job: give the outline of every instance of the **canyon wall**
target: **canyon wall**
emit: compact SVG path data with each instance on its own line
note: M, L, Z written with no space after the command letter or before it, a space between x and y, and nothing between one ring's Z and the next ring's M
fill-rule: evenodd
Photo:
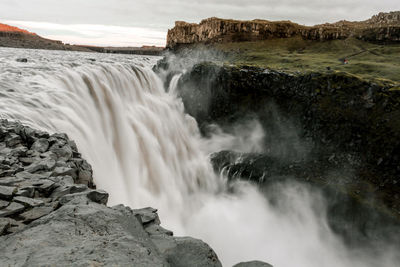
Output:
M329 23L312 26L307 26L301 25L288 21L275 21L259 20L245 21L221 19L215 17L202 20L199 24L177 21L174 28L170 29L167 36L167 48L173 49L183 45L199 43L216 43L265 40L273 38L287 38L295 36L301 36L305 39L312 40L327 40L344 39L349 37L353 37L370 41L385 41L396 42L400 41L400 11L386 13L380 13L365 21L357 22L342 21L335 23Z

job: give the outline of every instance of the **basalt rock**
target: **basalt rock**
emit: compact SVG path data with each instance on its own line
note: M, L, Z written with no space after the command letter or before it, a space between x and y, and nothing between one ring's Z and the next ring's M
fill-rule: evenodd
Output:
M297 133L295 140L305 140L308 151L302 154L295 150L297 143L289 138L285 141L290 144L284 160L278 155L269 152L263 155L244 155L244 161L234 163L227 161L233 173L239 170L245 174L242 178L256 180L260 178L266 179L276 174L295 175L307 181L315 181L324 185L333 184L346 191L356 199L367 200L374 197L382 208L387 207L394 216L400 217L400 150L400 91L398 86L388 83L370 82L348 74L330 71L318 73L288 73L253 67L244 67L221 65L210 63L201 63L196 65L179 79L177 89L183 101L186 111L197 120L203 133L207 136L207 124L216 123L226 128L248 117L254 117L258 119L267 133L264 150L269 151L293 130ZM343 170L343 176L348 178L335 180L328 175L331 171ZM282 130L281 125L276 125L276 121L280 122L291 121L291 126ZM232 154L219 156L230 159Z
M170 29L167 36L167 48L175 49L183 45L187 45L199 43L217 43L265 40L275 38L286 38L298 36L308 40L316 40L323 41L328 40L345 39L351 36L368 41L383 41L396 42L400 41L400 11L387 13L380 13L368 20L359 22L340 21L336 23L327 23L322 25L308 26L301 25L288 21L275 21L259 20L245 21L222 19L213 17L203 20L198 24L194 23L188 23L181 21L177 21L174 28Z
M19 123L0 120L0 163L7 170L13 171L0 178L0 250L1 266L210 266L221 266L217 256L207 244L198 239L173 237L172 232L160 226L160 220L155 209L149 208L134 210L122 205L107 208L108 193L94 188L91 166L80 156L75 144L64 134L49 134L34 130ZM81 178L80 172L84 172L84 179Z

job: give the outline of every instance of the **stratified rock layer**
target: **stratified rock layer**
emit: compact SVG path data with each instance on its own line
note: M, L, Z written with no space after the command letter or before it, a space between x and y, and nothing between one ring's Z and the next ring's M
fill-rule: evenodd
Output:
M327 23L322 25L308 26L301 25L288 21L275 21L259 20L245 21L221 19L215 17L202 20L199 24L177 21L174 28L170 29L167 36L167 48L176 48L182 45L201 43L216 43L247 41L256 41L274 38L287 38L295 36L299 36L309 40L327 40L344 39L350 37L354 37L368 41L385 41L396 42L400 41L400 11L388 13L381 13L366 21L358 22L341 21L333 24Z
M34 130L19 123L0 120L0 250L1 266L211 266L221 266L217 256L209 246L200 240L186 237L173 237L172 232L162 228L155 209L149 208L134 210L122 205L107 208L108 193L94 188L91 167L80 155L75 144L64 134L51 134Z

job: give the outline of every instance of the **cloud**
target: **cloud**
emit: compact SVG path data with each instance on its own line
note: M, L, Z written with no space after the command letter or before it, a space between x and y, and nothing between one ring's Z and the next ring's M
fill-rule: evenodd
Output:
M198 22L202 19L214 16L225 18L244 19L252 19L256 18L272 20L291 20L298 23L309 25L327 22L333 22L344 19L351 20L364 20L377 13L383 11L400 10L399 0L338 0L334 1L330 0L225 0L103 0L1 0L0 20L27 21L43 21L59 25L101 25L113 27L109 25L131 28L150 29L156 32L163 32L164 39L168 28L173 27L175 20L182 20L193 22ZM42 35L49 36L44 28ZM112 29L110 27L105 33L110 34ZM28 24L27 30L32 30Z
M150 28L130 27L90 24L61 24L45 22L25 21L6 20L5 23L23 28L28 28L32 31L51 39L62 40L71 44L101 45L102 46L133 46L152 45L165 46L165 32L155 30Z

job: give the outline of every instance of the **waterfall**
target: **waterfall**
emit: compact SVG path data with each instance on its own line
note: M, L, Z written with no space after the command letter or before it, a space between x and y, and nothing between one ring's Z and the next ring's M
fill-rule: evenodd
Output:
M383 266L393 266L390 258L375 257L348 250L329 228L324 217L323 197L297 185L276 187L275 192L281 199L278 206L269 202L254 185L246 182L238 182L228 186L224 177L214 173L207 157L214 143L209 140L205 142L201 139L195 120L184 113L183 105L174 92L179 75L174 79L167 93L160 79L148 67L137 65L100 63L91 65L85 64L76 68L66 67L51 73L40 73L24 78L19 78L16 83L5 83L0 100L0 113L3 117L21 121L33 127L53 132L66 132L78 145L80 151L93 167L95 182L99 188L107 190L110 194L110 205L122 203L135 208L149 206L158 207L163 226L174 231L176 235L190 235L202 239L213 247L226 267L243 260L264 260L278 267ZM315 202L322 204L316 207Z

